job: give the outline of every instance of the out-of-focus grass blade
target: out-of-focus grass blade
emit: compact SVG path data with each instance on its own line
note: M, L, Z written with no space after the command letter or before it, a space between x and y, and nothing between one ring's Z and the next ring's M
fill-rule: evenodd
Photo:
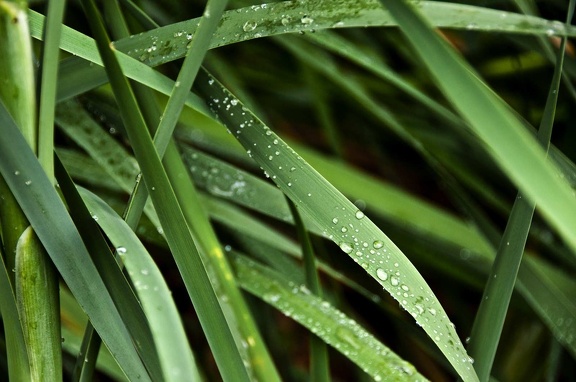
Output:
M502 100L495 96L475 74L472 68L467 64L432 31L431 27L416 11L413 7L401 0L381 3L390 11L426 66L431 72L439 87L482 140L487 144L490 153L505 172L529 198L535 201L541 213L555 228L572 249L576 251L576 238L573 234L576 230L576 205L573 192L565 181L561 179L558 169L550 164L543 150Z
M70 100L62 102L58 107L56 117L56 121L61 129L90 155L116 182L124 191L128 193L132 192L136 178L140 172L138 163L128 152L125 148L112 137L105 132L77 101ZM148 202L143 209L152 222L159 226L158 218L152 204Z
M299 208L323 230L324 235L339 245L342 250L356 261L397 300L417 321L437 345L461 377L468 382L477 380L469 358L449 319L434 294L418 271L391 240L355 206L319 174L269 128L248 110L242 103L206 72L202 72L196 83L198 90L208 98L208 104L246 150L250 150L254 159L281 189Z
M19 380L26 381L30 380L30 366L20 319L18 313L14 292L9 275L10 270L6 268L5 257L2 248L0 244L0 293L3 297L0 301L0 315L1 313L4 329L4 338L6 346L6 353L9 379L15 381Z
M304 270L306 283L305 285L312 294L322 299L322 291L317 271L316 259L313 250L311 241L305 226L296 206L291 200L287 198L288 204L290 208L298 235L302 250L302 256L304 260ZM311 380L328 382L330 378L329 362L326 344L315 336L310 338L310 376Z
M132 339L91 259L81 238L64 205L27 144L2 104L0 104L0 128L3 138L0 142L0 171L63 278L88 315L104 341L128 377L136 379L149 380L148 375L132 343Z
M404 361L386 347L354 321L322 299L314 295L303 285L298 285L286 279L279 273L264 267L242 256L235 255L234 260L238 281L243 288L262 299L299 323L351 360L377 381L422 381L426 379L415 370L413 366Z
M248 380L248 373L236 348L234 338L222 311L187 224L165 171L127 79L123 73L110 42L95 4L90 0L86 0L82 2L90 22L90 26L96 38L98 49L106 68L134 152L142 171L143 177L157 212L168 243L194 305L202 326L214 355L223 379Z
M60 290L60 299L62 330L62 347L64 351L75 356L80 352L81 343L84 330L88 321L87 316L73 296L67 288L63 287ZM106 347L101 347L96 364L97 369L102 371L109 376L118 381L129 381L118 366L118 365Z
M81 194L89 209L99 217L98 223L115 247L117 252L121 257L139 297L152 331L157 352L159 356L165 381L197 381L201 380L177 309L165 281L155 263L134 233L118 215L106 204L99 198L85 189L80 189Z
M545 263L535 260L521 266L519 272L518 286L523 295L550 329L554 336L570 353L572 357L576 358L576 287L576 282L569 276Z

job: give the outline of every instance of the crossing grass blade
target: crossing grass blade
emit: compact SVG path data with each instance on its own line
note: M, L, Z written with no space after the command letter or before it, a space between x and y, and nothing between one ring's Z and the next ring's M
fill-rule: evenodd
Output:
M291 281L286 279L280 274L262 266L240 255L234 255L234 264L240 285L249 292L257 296L304 326L328 344L335 348L356 364L376 381L414 381L426 379L415 370L413 366L403 360L391 351L353 320L324 300L314 295L302 284L298 285Z
M156 351L159 356L165 382L182 380L200 381L201 379L177 309L165 281L155 263L134 233L118 215L105 203L95 195L84 189L80 189L82 197L92 212L99 217L98 223L115 247L126 268L140 300L151 328Z
M88 0L83 2L84 9L90 17L92 30L96 36L99 52L102 58L121 112L127 132L157 213L167 240L187 288L189 294L196 308L197 313L222 375L223 379L248 380L248 372L235 345L234 339L203 264L181 209L162 164L128 81L124 75L103 26L98 12L93 2Z
M131 337L94 265L82 240L64 205L25 140L2 104L0 104L0 128L5 139L0 140L0 171L61 275L90 318L95 327L125 373L128 377L149 380L148 375L133 345Z
M467 381L476 381L477 377L471 365L471 361L444 310L425 281L417 270L391 240L355 206L310 166L290 147L246 108L215 79L203 71L196 84L198 91L208 99L208 105L264 171L299 208L306 215L322 229L325 236L334 242L357 262L397 300L403 308L411 314L433 340L460 376Z
M508 175L531 200L535 201L540 212L558 232L576 254L576 238L572 233L576 228L576 205L573 193L567 182L560 178L558 169L547 160L543 150L532 136L525 130L524 125L502 100L489 90L469 66L433 32L430 25L408 4L400 0L395 0L382 5L390 11L425 65L432 74L438 86L472 128L485 143L494 159Z

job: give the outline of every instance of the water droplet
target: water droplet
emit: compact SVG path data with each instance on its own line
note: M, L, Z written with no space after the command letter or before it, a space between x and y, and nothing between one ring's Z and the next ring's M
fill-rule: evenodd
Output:
M143 275L147 275L149 274L149 270L147 269L141 269L140 273Z
M301 23L307 25L309 25L314 22L314 19L309 17L310 16L304 15L301 19Z
M340 242L340 247L345 253L349 254L351 253L353 249L351 245L349 243L343 242L341 244Z
M257 26L258 25L257 22L253 21L248 21L243 25L243 29L245 32L249 32L254 30Z
M359 210L355 213L355 217L358 219L360 219L364 218L365 214L361 211Z
M118 254L122 255L126 254L127 251L125 247L121 246L119 247L117 247L116 250Z
M337 219L339 218L333 218L332 220L333 224L337 224L339 220Z
M16 171L15 170L14 175L18 176L20 173L20 171Z
M391 285L393 286L397 286L399 285L399 281L397 277L392 276L390 280Z
M373 246L375 249L379 249L383 247L383 245L384 245L382 241L377 240L373 242Z
M432 308L428 308L428 312L433 316L435 316L437 312L436 309Z
M387 280L388 276L387 271L386 273L383 269L379 268L376 272L378 278L382 280L383 281Z
M27 186L31 185L32 181L31 180L27 180L26 182L25 180L25 185Z

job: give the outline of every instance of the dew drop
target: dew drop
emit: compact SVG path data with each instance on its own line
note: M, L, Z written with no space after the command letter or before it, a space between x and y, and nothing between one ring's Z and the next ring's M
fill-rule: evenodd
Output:
M117 247L116 250L118 254L122 255L126 254L127 251L125 247L121 246L119 247Z
M391 285L393 286L397 286L399 285L399 281L397 277L392 276L390 280Z
M365 214L361 211L359 210L355 213L355 217L358 219L360 219L364 218Z
M379 249L383 247L383 245L384 245L382 241L377 240L373 242L373 246L375 249Z
M339 245L342 250L343 251L348 254L350 254L351 253L353 249L351 245L349 243L343 242Z
M249 32L254 30L257 26L258 25L257 22L253 21L248 21L243 25L243 29L245 32Z
M376 272L378 278L384 281L387 280L388 276L387 271L386 273L383 269L379 268Z
M339 218L333 218L332 220L333 224L337 224L339 220L337 219Z

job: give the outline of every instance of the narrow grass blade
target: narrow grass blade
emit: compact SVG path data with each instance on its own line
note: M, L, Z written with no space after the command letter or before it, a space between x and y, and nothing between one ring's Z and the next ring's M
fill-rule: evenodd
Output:
M326 301L314 295L303 285L298 285L286 279L280 274L255 263L247 258L235 255L234 264L240 285L249 292L257 296L298 322L355 363L376 381L422 381L426 379L415 370L413 366L404 361L386 347L353 320L332 306Z
M417 270L391 240L355 206L311 167L292 149L246 108L216 80L203 71L197 82L198 90L208 98L209 105L241 144L251 152L253 158L282 190L311 219L322 229L325 236L339 245L342 250L356 261L398 301L417 321L434 341L463 379L473 381L477 379L465 350L442 307L425 281Z
M90 318L97 330L127 376L136 379L148 380L148 375L138 356L128 332L78 233L60 198L18 129L2 104L0 104L0 128L3 138L0 142L0 171L61 275Z
M491 371L507 311L516 280L530 228L535 207L520 191L511 210L508 222L500 243L493 266L488 279L472 330L468 347L470 354L475 360L475 368L481 381L488 381ZM556 65L538 135L539 141L547 152L549 147L562 72L566 42L565 38L558 52Z
M201 381L179 314L167 285L159 270L145 248L135 234L113 210L99 198L87 190L80 189L81 194L88 207L94 213L99 217L98 223L114 245L127 270L139 296L154 337L155 348L159 356L165 381Z
M540 212L558 232L572 249L576 251L576 237L572 234L576 229L576 205L573 193L566 181L560 178L558 169L546 159L544 151L525 129L523 124L498 97L487 88L470 67L431 30L431 26L408 4L400 0L382 3L395 17L406 36L433 76L438 86L489 148L489 152L505 172L529 198L536 202Z
M43 55L40 80L39 112L38 125L38 154L39 160L49 177L53 178L54 128L54 115L56 99L56 93L57 75L59 60L59 48L63 18L66 1L52 1L47 3L48 13L46 18L43 51Z
M319 278L317 272L316 261L311 242L303 222L296 206L290 199L287 199L295 224L298 233L298 237L301 244L304 261L304 267L306 282L306 286L311 292L315 296L322 298L322 293ZM326 344L314 335L310 339L310 379L316 381L330 381L330 375L328 355Z
M92 1L87 0L82 3L89 18L93 32L97 36L98 48L103 60L126 126L129 137L145 181L174 257L185 282L222 375L224 379L248 380L248 375L235 345L234 339L219 305L214 291L191 236L186 222L155 148L152 139L136 103L134 95L122 71L102 24L97 9Z

